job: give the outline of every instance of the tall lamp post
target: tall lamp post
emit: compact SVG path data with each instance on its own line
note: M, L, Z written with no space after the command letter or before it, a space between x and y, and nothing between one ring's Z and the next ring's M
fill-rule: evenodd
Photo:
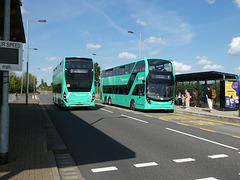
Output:
M29 66L29 22L32 21L42 22L44 23L47 21L45 20L27 20L27 55L26 70L26 104L28 104L28 100L29 86L29 76L28 78L29 74L28 70Z
M139 54L139 59L141 59L141 33L136 33L139 34L140 38L139 45L140 43ZM137 32L129 31L128 32L128 33L133 34Z

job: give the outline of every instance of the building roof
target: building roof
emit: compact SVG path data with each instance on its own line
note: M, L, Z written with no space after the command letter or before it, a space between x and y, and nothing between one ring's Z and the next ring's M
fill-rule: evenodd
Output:
M190 73L184 74L176 74L175 76L176 82L194 81L198 81L213 80L231 79L238 79L238 75L234 74L227 73L223 72L213 71L209 71L205 72Z
M23 25L22 16L20 6L22 6L22 1L20 0L11 0L10 24L10 41L20 42L24 43L26 42L25 37L25 35ZM0 0L0 40L3 40L4 36L4 0Z

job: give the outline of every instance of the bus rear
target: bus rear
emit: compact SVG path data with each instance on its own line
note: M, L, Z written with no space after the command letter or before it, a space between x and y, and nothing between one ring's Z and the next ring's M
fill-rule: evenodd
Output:
M63 96L62 105L64 107L80 107L95 106L95 97L94 76L94 65L92 59L88 58L75 58L67 57L69 58L65 58L65 62L63 70L63 75L62 98Z

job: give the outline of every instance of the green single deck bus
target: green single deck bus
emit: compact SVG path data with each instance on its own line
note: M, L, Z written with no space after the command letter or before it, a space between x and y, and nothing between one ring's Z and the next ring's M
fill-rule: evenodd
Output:
M132 109L153 110L160 109L169 110L173 112L174 108L174 87L175 77L173 64L171 60L159 59L149 59L145 58L140 60L105 69L102 72L100 94L100 100L105 103L118 105L128 107Z
M61 107L79 107L83 106L84 107L95 106L95 98L94 75L94 67L92 58L78 57L64 57L60 63L53 71L53 102Z

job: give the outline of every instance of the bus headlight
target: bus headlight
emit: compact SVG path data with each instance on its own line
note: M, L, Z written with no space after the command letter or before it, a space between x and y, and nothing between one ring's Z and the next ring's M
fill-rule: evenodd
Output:
M64 94L63 98L66 103L67 101L67 97L65 91Z
M95 94L93 93L92 97L92 101L91 101L92 103L95 99Z
M147 98L147 101L150 105L151 103L151 102L149 98Z

